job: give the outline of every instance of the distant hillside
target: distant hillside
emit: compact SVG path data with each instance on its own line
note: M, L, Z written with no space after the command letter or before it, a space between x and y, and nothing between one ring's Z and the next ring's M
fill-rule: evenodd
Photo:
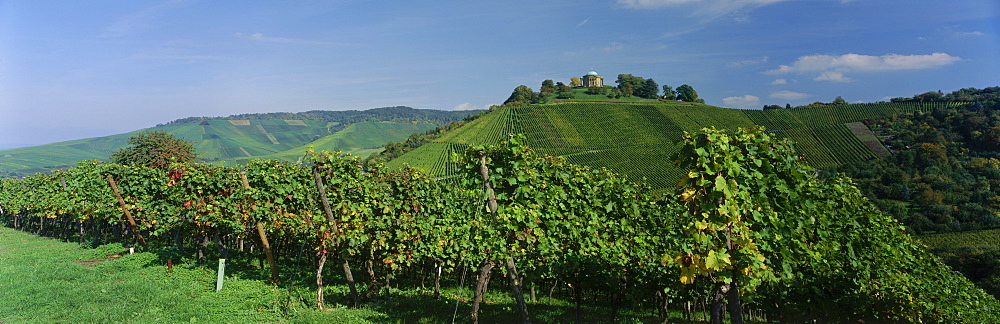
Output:
M255 158L267 158L287 160L295 160L311 145L317 149L330 150L342 150L361 155L366 155L376 151L388 142L405 140L410 134L426 131L461 119L479 111L447 111L416 109L405 107L389 107L358 111L311 111L299 113L272 113L235 115L226 117L192 117L180 119L154 127L123 134L69 141L16 149L0 150L0 175L17 176L67 167L83 160L106 160L110 153L126 145L127 138L141 131L156 130L178 135L194 142L202 160L221 164L230 165Z
M460 128L442 134L439 138L387 163L387 167L400 167L406 164L425 171L436 177L449 177L458 171L450 161L450 153L460 152L470 145L497 143L510 133L524 133L529 145L544 154L562 156L574 163L608 168L633 180L643 180L657 188L672 188L685 171L674 167L670 158L679 148L678 142L684 131L693 131L706 127L729 129L762 126L777 134L795 141L809 163L818 168L837 166L850 162L876 158L885 151L871 131L859 121L871 118L879 118L920 111L928 111L954 103L882 103L829 105L821 107L768 110L747 110L723 108L687 102L630 103L604 103L595 102L499 107Z

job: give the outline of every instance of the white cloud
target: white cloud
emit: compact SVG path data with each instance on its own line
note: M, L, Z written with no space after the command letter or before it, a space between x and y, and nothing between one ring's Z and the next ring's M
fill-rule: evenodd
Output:
M740 67L744 66L760 64L765 63L769 60L769 56L764 56L759 59L752 59L730 62L726 64L726 65L730 67Z
M813 79L816 81L828 81L842 83L847 83L854 81L851 78L844 76L842 72L834 71L824 71L817 77Z
M772 81L768 84L775 85L783 85L787 84L787 80L785 79L776 79Z
M592 17L589 17L585 19L578 24L577 27L580 27L588 23L591 18Z
M723 103L728 106L737 107L751 107L760 105L760 98L756 96L749 95L729 97L723 99Z
M792 100L798 100L806 98L810 96L809 94L783 90L784 91L779 91L771 93L770 97L779 99Z
M945 53L936 53L925 55L908 55L890 54L879 56L852 54L854 53L837 56L823 55L800 56L792 65L780 65L778 69L767 71L771 74L794 72L825 71L878 71L924 69L947 65L962 59Z
M984 36L986 35L982 32L978 31L974 31L970 32L956 32L955 35L958 36Z
M278 37L274 37L266 36L261 33L246 34L242 33L237 33L234 35L240 38L264 42L292 44L317 45L353 46L357 46L358 44L321 41L305 39Z
M780 2L788 1L790 0L618 0L617 3L623 7L635 9L658 9L666 7L692 4L694 6L693 15L711 19L718 18L727 15L744 11L744 9L753 9ZM747 19L744 17L738 17L738 19Z
M625 48L625 45L621 43L616 42L612 42L607 45L609 46L607 46L602 49L607 52L617 51L621 50Z
M845 76L845 72L877 72L881 71L929 69L944 66L962 60L960 57L950 55L946 53L936 53L924 55L910 55L888 54L879 56L855 54L851 53L838 56L826 55L818 55L802 56L790 65L781 65L775 69L763 73L772 75L790 73L821 72L813 80L818 81L849 82L854 80Z
M673 5L675 5L702 1L700 0L618 0L619 4L629 8L642 9L658 8Z

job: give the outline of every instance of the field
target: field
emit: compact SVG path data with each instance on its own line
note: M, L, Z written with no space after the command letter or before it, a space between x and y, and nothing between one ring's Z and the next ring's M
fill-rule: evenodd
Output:
M833 105L824 107L769 110L744 110L723 108L694 103L680 102L620 103L574 102L570 103L509 107L500 107L463 127L445 134L435 141L388 163L389 167L397 168L408 165L440 178L452 177L456 169L450 158L451 153L461 153L468 145L495 144L511 133L526 134L529 146L543 154L566 157L570 162L598 168L605 167L635 181L644 180L655 188L671 188L684 172L673 165L671 156L676 152L682 134L706 127L725 129L763 127L780 136L796 142L798 150L814 168L832 167L855 161L874 159L886 152L869 130L865 132L858 126L860 121L922 111L929 111L945 103L884 103Z

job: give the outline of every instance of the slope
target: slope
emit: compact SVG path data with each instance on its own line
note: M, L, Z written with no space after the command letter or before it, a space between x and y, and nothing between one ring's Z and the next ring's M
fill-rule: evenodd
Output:
M314 111L299 113L244 114L225 117L191 117L128 133L21 148L0 150L0 174L23 175L71 166L81 160L106 160L112 152L126 145L129 137L143 131L164 131L192 141L200 154L199 158L205 161L229 165L255 158L267 158L294 160L311 145L318 149L335 150L366 154L388 142L406 139L409 134L428 130L463 118L478 111L441 111L421 110L404 107L391 107L357 111Z
M605 167L636 181L644 180L655 188L671 188L684 172L673 166L671 157L679 148L678 143L682 134L706 127L733 129L740 127L763 127L798 144L798 149L812 166L820 168L841 165L847 162L877 158L876 152L869 148L871 137L860 138L846 124L873 118L887 117L909 112L927 111L949 103L883 103L832 105L823 107L771 110L746 110L723 108L687 102L637 103L599 103L595 102L499 107L470 123L387 163L387 167L396 168L408 165L440 178L455 175L456 168L450 160L451 153L461 153L468 145L495 144L511 133L525 133L529 145L540 153L565 157L569 162L596 167Z

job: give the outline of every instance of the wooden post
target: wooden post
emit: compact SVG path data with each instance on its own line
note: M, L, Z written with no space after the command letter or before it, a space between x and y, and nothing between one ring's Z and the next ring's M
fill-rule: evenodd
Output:
M107 179L112 188L113 192L117 198L124 213L130 225L132 230L135 234L140 244L145 248L147 247L146 243L140 232L138 231L136 223L132 215L128 210L125 202L120 194L116 183L112 176L108 174Z
M508 273L508 277L513 295L517 303L520 314L521 314L523 323L530 323L530 318L521 288L521 281L518 275L515 262L512 256L508 256L504 263L506 269ZM495 193L490 182L488 168L486 164L486 158L485 153L480 153L480 172L484 182L484 189L488 196L488 205L492 219L496 224L498 221L497 214L498 210L498 206Z
M339 223L333 214L327 195L323 179L319 172L321 166L317 165L313 167L313 174L321 203L328 222L332 227L335 236L340 234ZM353 306L356 307L360 306L360 299L349 263L345 255L343 261L343 266L346 280L347 280L354 304Z
M263 226L260 221L255 222L255 226L262 243L264 251L270 267L272 276L272 280L276 285L280 280L280 279L273 256L269 241ZM243 185L245 189L251 189L245 170L240 174Z

